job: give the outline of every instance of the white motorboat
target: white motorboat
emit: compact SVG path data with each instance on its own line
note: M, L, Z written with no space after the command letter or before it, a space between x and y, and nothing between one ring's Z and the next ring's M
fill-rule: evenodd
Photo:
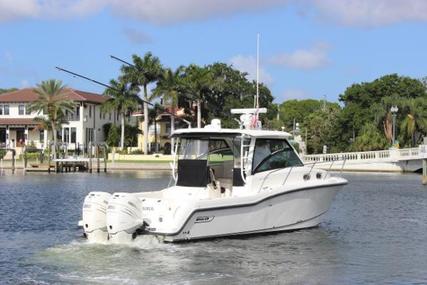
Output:
M255 109L234 111L242 114L242 129L222 129L219 120L213 120L212 124L204 128L180 129L172 133L175 139L174 160L172 167L173 186L160 191L152 191L148 189L138 193L119 193L90 192L84 200L82 225L86 236L91 242L127 242L139 235L154 235L168 242L238 235L294 230L317 226L329 208L337 192L347 183L345 179L333 176L325 170L316 169L311 166L304 166L297 153L287 139L290 135L286 132L255 129L250 128Z

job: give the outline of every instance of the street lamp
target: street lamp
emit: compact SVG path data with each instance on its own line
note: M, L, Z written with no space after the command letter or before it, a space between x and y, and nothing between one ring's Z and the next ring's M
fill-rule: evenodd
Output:
M393 146L395 145L396 129L396 115L398 111L398 107L396 106L392 106L390 110L392 114L393 123L392 134L392 138L393 136L392 142Z

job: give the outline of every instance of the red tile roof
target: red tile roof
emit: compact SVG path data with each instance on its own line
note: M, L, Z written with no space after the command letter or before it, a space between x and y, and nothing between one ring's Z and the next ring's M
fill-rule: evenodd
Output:
M37 125L40 123L35 122L33 119L29 118L0 118L0 125Z
M28 102L32 102L38 99L38 94L34 92L34 88L25 88L19 90L0 94L0 102L3 103ZM108 100L109 97L94 93L77 90L70 88L66 88L64 94L68 98L73 101L94 103L96 104L100 104Z

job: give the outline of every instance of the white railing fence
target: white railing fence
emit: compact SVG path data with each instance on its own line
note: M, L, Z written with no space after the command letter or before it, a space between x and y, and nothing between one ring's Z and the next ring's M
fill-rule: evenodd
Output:
M302 158L304 162L326 162L342 160L350 161L355 160L359 161L362 160L373 160L377 161L394 159L401 160L416 159L420 159L427 156L427 145L420 145L419 147L411 148L397 149L381 150L377 151L355 152L339 153L323 154L307 155L303 155Z

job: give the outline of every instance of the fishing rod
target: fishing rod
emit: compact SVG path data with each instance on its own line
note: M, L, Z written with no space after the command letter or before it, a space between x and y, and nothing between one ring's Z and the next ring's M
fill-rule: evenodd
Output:
M60 71L70 74L75 77L78 77L87 80L104 87L109 88L118 92L122 91L109 85L96 80L80 74L71 71L57 66L55 68ZM191 127L191 122L177 116L171 112L168 111L164 108L162 108L164 112L180 120L181 120L187 124ZM146 100L139 98L139 100L140 100L148 105L155 107L153 108L158 108L156 105Z

